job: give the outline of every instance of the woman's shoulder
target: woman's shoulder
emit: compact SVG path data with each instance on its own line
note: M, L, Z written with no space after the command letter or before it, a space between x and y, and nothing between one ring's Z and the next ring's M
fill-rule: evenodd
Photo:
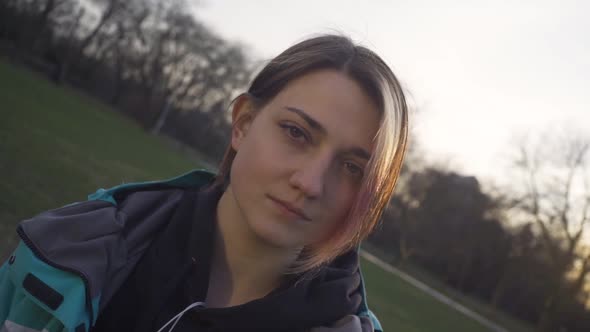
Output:
M169 190L195 188L201 188L213 182L215 178L215 174L209 171L201 169L195 169L175 177L163 180L126 183L106 189L99 189L94 193L88 196L89 200L105 201L117 205L120 201L125 199L128 195L140 193L159 192L165 192Z
M48 253L55 253L56 258L70 255L59 255L61 249L66 250L70 249L70 244L78 247L84 243L95 243L97 239L103 238L108 239L119 233L124 232L127 238L134 234L157 228L161 224L167 221L166 215L176 207L187 188L200 188L211 182L214 176L211 172L196 170L168 180L130 183L123 184L107 189L100 189L89 196L87 201L78 202L43 212L32 218L22 221L19 225L17 230L21 238L26 238L28 245L34 245L41 252ZM92 238L94 241L85 241ZM51 260L51 256L46 259Z

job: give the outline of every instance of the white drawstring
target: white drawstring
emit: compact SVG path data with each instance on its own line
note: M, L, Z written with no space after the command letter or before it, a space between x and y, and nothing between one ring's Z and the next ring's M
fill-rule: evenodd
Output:
M191 304L178 314L171 319L156 332L162 332L170 323L174 322L174 323L167 332L171 332L174 328L175 326L185 313L195 307L201 306L205 306L203 302L196 302Z

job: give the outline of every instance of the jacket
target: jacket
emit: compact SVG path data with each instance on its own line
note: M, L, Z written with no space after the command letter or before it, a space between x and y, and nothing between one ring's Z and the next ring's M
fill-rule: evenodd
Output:
M7 262L0 267L0 331L73 331L77 332L88 331L113 296L129 276L156 236L166 225L173 214L184 191L188 188L200 188L210 183L214 177L212 173L196 170L166 181L123 184L107 190L101 189L89 196L88 201L76 203L42 213L31 219L21 222L16 229L21 241ZM311 331L382 331L379 322L367 307L363 283L361 278L362 301L358 314L344 317L331 325L315 328Z

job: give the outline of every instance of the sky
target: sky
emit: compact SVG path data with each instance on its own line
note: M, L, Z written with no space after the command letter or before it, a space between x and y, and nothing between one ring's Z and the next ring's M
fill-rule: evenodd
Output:
M447 165L467 175L476 175L482 180L496 181L503 178L515 147L515 137L550 133L555 129L590 132L590 1L580 0L544 1L502 1L414 0L410 1L310 0L286 1L193 0L193 10L198 18L223 37L243 44L254 59L268 60L296 42L314 34L334 32L343 33L375 51L390 65L404 86L412 104L411 125L415 139L426 159Z

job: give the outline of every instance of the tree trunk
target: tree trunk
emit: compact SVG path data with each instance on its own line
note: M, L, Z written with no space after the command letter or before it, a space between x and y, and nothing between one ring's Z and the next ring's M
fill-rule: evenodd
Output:
M539 318L537 325L537 332L555 332L552 328L554 324L554 315L553 315L555 308L554 309L555 304L555 300L552 296L546 299L541 312Z
M99 22L91 32L91 33L81 40L79 46L70 46L64 59L59 66L59 72L57 76L57 83L63 83L68 74L68 71L71 66L71 61L78 57L75 55L82 55L86 49L105 23L111 17L115 10L116 0L112 0L102 16ZM84 12L82 8L69 35L69 39L72 45L76 44L74 36L74 33L79 25Z
M398 264L400 266L404 265L415 252L416 251L411 248L410 249L406 239L402 233L402 237L400 238L399 245L400 258Z
M157 120L151 131L151 133L155 135L159 134L165 123L170 112L172 108L171 102L167 99L164 107L158 116Z
M46 5L44 9L39 18L36 31L34 35L31 43L33 51L38 48L45 31L47 28L47 23L49 19L49 16L53 10L57 7L55 0L48 0Z
M490 303L492 307L496 309L500 309L500 303L504 295L507 286L510 279L510 272L505 269L502 274L500 278L493 291Z
M586 278L588 274L589 272L590 274L590 255L588 255L588 256L584 258L582 262L582 266L579 273L577 277L574 281L572 285L574 294L578 294L583 291L583 287L585 284Z
M565 267L561 267L556 270L556 275L552 276L555 282L555 286L545 300L542 308L540 314L537 324L537 330L540 332L553 332L555 323L555 314L557 310L557 306L559 305L561 297L563 293L564 282L563 277L558 271L565 271Z
M70 42L67 44L66 53L63 58L63 60L58 63L54 77L54 81L58 84L64 83L68 75L71 64L72 59L74 58L76 45L75 38L75 33L80 24L82 18L84 14L84 9L80 9L72 26L68 32L68 36L67 38Z
M103 26L107 21L114 13L118 3L117 0L111 0L108 6L103 13L100 20L93 30L85 37L81 40L80 47L80 53L83 53Z

